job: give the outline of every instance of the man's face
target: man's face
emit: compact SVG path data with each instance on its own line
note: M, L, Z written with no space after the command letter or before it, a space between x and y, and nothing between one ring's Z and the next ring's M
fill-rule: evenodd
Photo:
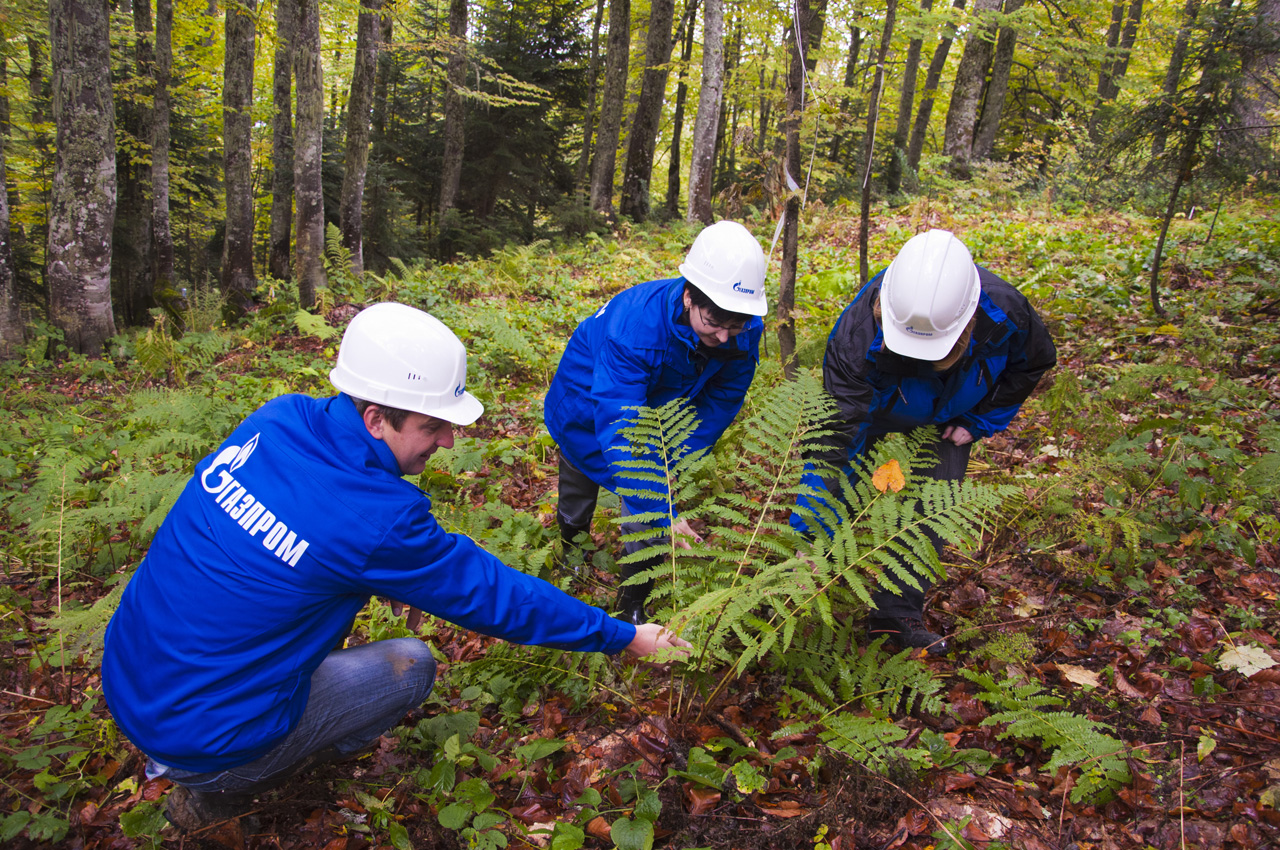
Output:
M378 414L371 425L367 422L372 436L385 442L395 456L402 475L415 476L422 473L429 457L439 448L451 448L454 443L452 424L444 420L411 411L399 431L393 428Z
M703 344L709 347L718 347L744 330L744 325L736 324L724 326L713 323L703 309L693 304L690 296L686 290L684 294L684 304L690 315L690 326Z

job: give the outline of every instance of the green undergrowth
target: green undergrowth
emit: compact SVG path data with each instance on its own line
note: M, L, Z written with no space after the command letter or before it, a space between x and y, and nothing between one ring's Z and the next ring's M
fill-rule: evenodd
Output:
M1127 215L1072 219L1042 205L994 214L931 198L899 209L873 244L873 271L924 221L962 233L978 260L1014 282L1038 305L1059 344L1061 363L1002 442L979 446L970 480L957 488L927 483L911 473L925 460L925 432L888 442L844 484L847 503L808 515L836 531L809 542L787 522L806 486L800 456L829 402L820 391L825 334L858 287L855 219L845 207L811 209L797 286L800 381L783 380L771 326L768 349L742 414L712 453L681 453L693 413L679 406L635 412L632 470L649 495L675 494L682 514L708 530L701 545L664 551L653 605L695 645L690 658L663 674L596 656L496 644L479 660L449 665L429 719L396 733L423 766L403 778L470 847L498 847L528 828L501 806L532 773L555 771L563 741L520 742L532 729L525 710L553 693L581 712L643 706L661 689L673 722L690 725L767 678L776 688L777 738L813 733L824 747L892 776L951 769L982 775L994 754L951 744L932 729L911 736L907 716L948 716L953 689L962 685L990 708L984 724L1039 755L1037 771L1069 773L1071 801L1105 801L1132 780L1125 758L1132 743L1088 701L1070 700L1027 672L1044 647L1037 631L989 633L984 627L1003 615L991 605L955 615L953 635L972 668L953 680L938 665L867 642L862 623L870 595L904 556L941 579L985 547L1008 546L1025 562L1060 576L1063 590L1125 599L1146 619L1131 639L1157 653L1202 597L1200 575L1212 565L1238 573L1258 568L1261 545L1280 538L1280 424L1275 406L1280 292L1280 229L1273 211L1251 207L1175 223L1166 261L1165 317L1151 314L1146 287L1154 242L1152 221ZM394 298L433 311L462 337L469 349L469 386L486 405L486 417L420 478L446 528L470 535L509 564L605 606L615 588L550 569L560 555L553 519L556 452L541 422L541 398L575 324L631 283L674 274L696 231L680 224L563 244L539 243L445 266L399 266L385 277L344 273L340 246L330 239L331 282L318 311L300 311L290 286L267 280L259 292L263 308L240 324L225 326L216 292L196 291L182 312L115 339L106 359L59 356L56 332L41 326L19 360L0 364L0 541L8 581L0 591L0 640L31 643L30 668L51 675L68 665L93 663L117 596L195 465L250 411L284 392L324 393L347 306ZM122 754L122 745L91 691L35 714L25 737L8 741L0 755L4 773L34 773L42 805L0 812L0 837L58 841L78 797L113 779L87 769L95 754ZM583 847L587 822L600 815L611 821L617 846L647 846L661 814L663 784L688 783L745 797L758 789L786 748L769 758L728 738L697 746L661 780L643 779L633 764L604 777L615 795L586 790L550 836L555 848ZM617 502L605 497L586 556L596 577L616 573ZM387 795L362 788L371 831L398 847L408 840ZM376 603L362 615L357 632L370 640L407 634L401 620ZM1275 622L1276 611L1240 606L1224 624L1233 639ZM906 472L903 491L880 491L871 474L893 459ZM125 827L135 835L159 828L145 802ZM927 546L926 527L956 544L944 563ZM499 743L475 738L481 715L508 731ZM773 229L764 221L750 223L766 246ZM1212 696L1213 674L1197 689ZM419 634L439 641L438 624Z

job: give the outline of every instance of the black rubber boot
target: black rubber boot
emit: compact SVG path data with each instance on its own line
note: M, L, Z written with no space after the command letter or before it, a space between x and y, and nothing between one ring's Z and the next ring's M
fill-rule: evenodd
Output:
M216 823L241 818L251 809L254 801L253 793L204 792L191 790L183 786L175 786L169 793L166 800L165 817L184 834L198 831Z
M944 656L949 648L945 637L929 630L925 625L921 617L915 616L907 617L870 617L868 623L868 636L873 640L882 636L887 637L888 641L899 649L924 649L931 656Z
M619 588L615 608L617 617L635 625L640 625L649 622L649 616L644 605L653 587L653 580L640 584L626 585ZM624 582L638 574L652 569L660 563L661 558L649 558L638 563L621 565L620 581Z

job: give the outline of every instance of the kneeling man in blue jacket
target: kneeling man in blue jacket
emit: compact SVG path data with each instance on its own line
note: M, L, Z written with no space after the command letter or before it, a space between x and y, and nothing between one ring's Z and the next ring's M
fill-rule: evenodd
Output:
M200 462L129 584L107 630L102 675L107 702L120 728L148 758L148 775L164 775L178 786L167 801L169 818L185 829L242 812L248 796L312 764L357 754L427 698L437 667L427 644L412 637L334 650L371 596L396 598L466 628L519 643L638 656L686 643L656 625L635 627L563 593L549 583L507 567L463 535L446 533L433 517L430 500L403 476L418 476L435 450L453 445L453 426L471 424L483 407L466 389L466 355L461 341L436 318L403 304L377 304L356 315L345 333L331 380L340 393L324 399L292 394L273 400L246 419L216 451Z
M974 441L1006 429L1045 372L1056 364L1055 346L1038 313L1018 290L994 273L974 263L967 247L949 231L933 230L910 238L889 266L873 277L841 314L829 336L823 368L824 385L838 409L819 457L836 469L860 462L885 435L931 424L940 428L940 440L930 448L938 461L923 473L937 480L963 480ZM923 624L923 605L930 577L904 564L918 578L918 587L892 577L897 588L872 593L871 637L883 636L901 648L921 648L935 655L946 653L946 641ZM825 481L820 489L838 494L837 481ZM944 542L930 532L936 550L940 552ZM803 529L806 523L793 513L792 524Z
M764 288L766 260L757 240L741 223L722 221L702 229L679 269L681 277L646 282L621 292L578 326L569 342L545 399L544 420L560 451L557 519L566 546L590 529L600 487L616 493L621 489L658 491L661 485L630 479L621 463L630 457L622 433L638 407L659 407L677 398L687 398L701 421L689 441L691 451L713 447L740 409L755 372L767 306ZM652 586L650 582L621 587L616 604L619 616L637 625L647 620L644 605ZM667 512L667 500L627 495L621 499L623 517L651 511ZM688 539L699 539L686 520L678 519L673 528L677 547L689 548ZM622 565L623 581L657 565L649 560ZM652 530L642 523L622 523L623 535ZM645 539L624 544L628 555L650 546Z

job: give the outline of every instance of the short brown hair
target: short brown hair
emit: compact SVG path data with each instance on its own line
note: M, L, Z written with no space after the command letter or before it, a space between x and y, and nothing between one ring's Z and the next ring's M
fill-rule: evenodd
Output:
M397 433L401 430L409 415L409 411L359 399L353 399L357 410L362 416L369 407L375 406L380 409L383 418Z

